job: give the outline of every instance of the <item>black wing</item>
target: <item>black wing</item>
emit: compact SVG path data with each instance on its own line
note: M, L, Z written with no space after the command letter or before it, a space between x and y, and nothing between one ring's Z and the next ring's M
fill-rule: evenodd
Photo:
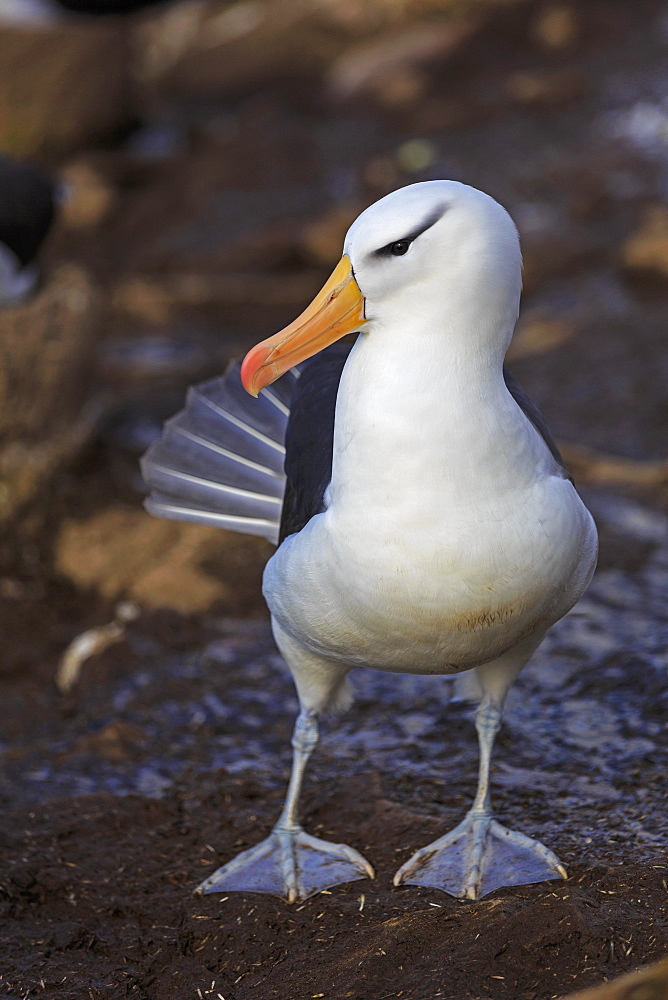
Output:
M280 526L279 541L303 528L311 518L323 510L325 492L331 480L335 407L341 375L352 346L348 344L334 344L305 363L290 404L290 413L285 442L285 466L286 482Z
M506 386L520 408L542 437L551 454L562 469L566 478L571 479L562 457L549 429L546 421L538 407L531 397L524 391L515 378L504 365L503 373Z

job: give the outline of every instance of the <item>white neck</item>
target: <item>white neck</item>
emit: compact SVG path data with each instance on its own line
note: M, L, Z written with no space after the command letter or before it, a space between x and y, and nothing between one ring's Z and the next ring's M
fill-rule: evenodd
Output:
M515 313L505 316L505 335L499 335L499 316L481 317L479 309L476 316L457 314L457 323L428 321L419 328L399 324L381 327L373 323L360 335L343 372L337 402L329 508L333 513L354 507L380 511L399 506L406 517L420 517L435 509L485 504L491 493L497 495L529 485L549 462L541 440L507 390L502 373L503 355L512 334Z

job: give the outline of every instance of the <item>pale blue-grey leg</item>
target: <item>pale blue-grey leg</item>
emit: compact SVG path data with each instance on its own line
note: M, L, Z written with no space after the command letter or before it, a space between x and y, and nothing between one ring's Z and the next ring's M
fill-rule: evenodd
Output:
M338 884L366 877L374 877L373 868L355 849L343 844L336 844L311 836L303 830L298 821L299 798L306 765L318 741L319 734L317 717L314 712L302 711L297 719L292 738L293 762L289 785L283 810L269 837L254 847L240 854L215 872L198 887L197 893L241 891L269 893L283 897L289 902L301 901L322 890Z
M541 843L523 834L506 829L494 819L491 807L489 779L492 750L501 722L501 710L486 694L475 716L480 750L478 786L473 805L462 822L450 832L418 851L399 869L394 878L395 885L406 883L434 887L461 898L476 899L502 886L523 885L566 876L566 871L556 855Z

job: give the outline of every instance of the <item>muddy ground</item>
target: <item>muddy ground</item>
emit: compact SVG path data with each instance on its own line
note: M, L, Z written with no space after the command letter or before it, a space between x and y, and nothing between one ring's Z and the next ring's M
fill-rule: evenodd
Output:
M315 60L275 62L225 86L194 59L137 109L135 121L100 145L45 158L54 169L86 168L112 207L57 226L44 257L49 269L72 259L92 276L104 306L89 394L99 418L87 449L33 500L0 542L2 728L0 738L0 995L11 997L269 1000L348 997L357 1000L546 1000L597 983L668 952L667 766L668 522L666 348L668 228L661 215L666 189L665 4L611 2L510 4L467 25L457 44L397 65L359 93L340 95L353 44L356 4ZM259 586L268 547L220 533L153 522L142 512L135 460L192 380L219 371L225 359L293 317L335 262L348 218L390 188L431 175L468 180L500 198L518 220L525 251L527 291L513 368L545 409L601 529L601 563L588 595L552 632L511 694L493 768L499 819L548 843L568 866L569 880L497 891L474 905L431 890L392 886L392 874L411 852L460 821L475 788L477 755L471 705L458 700L449 679L356 674L357 703L343 719L327 721L306 781L302 815L310 832L357 846L378 873L295 906L257 895L195 897L191 891L214 868L265 835L279 812L289 765L289 739L296 706L292 684L271 640ZM82 630L109 622L120 597L136 602L139 614L120 641L88 659L69 693L58 692L54 680L64 648ZM404 22L361 24L369 66L398 29L409 35L427 14L406 6Z

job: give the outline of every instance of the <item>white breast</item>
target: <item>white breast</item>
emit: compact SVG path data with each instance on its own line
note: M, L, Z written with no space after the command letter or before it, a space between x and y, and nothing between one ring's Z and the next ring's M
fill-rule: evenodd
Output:
M371 380L363 362L346 366L338 400L333 477L326 511L282 544L265 571L264 592L272 614L296 640L315 652L349 664L416 673L452 673L491 660L529 635L544 631L567 612L586 588L597 557L594 523L570 482L563 477L542 439L501 384L492 383L473 399L452 380L435 399L409 389L422 381L404 367L395 384L390 370Z
M426 532L403 524L385 511L346 525L328 511L312 520L305 530L287 540L269 563L265 575L265 595L273 615L304 646L338 661L380 669L422 673L452 673L491 660L527 636L544 631L568 611L586 588L596 559L596 534L590 517L569 481L553 478L530 490L513 510L498 508L447 517Z

